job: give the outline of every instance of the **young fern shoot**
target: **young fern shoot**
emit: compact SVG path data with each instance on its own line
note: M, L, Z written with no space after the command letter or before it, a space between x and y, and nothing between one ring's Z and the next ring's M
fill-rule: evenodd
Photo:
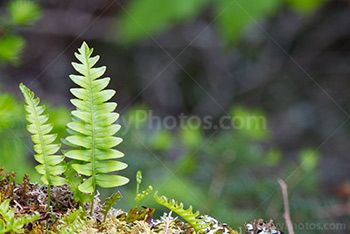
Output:
M26 118L30 124L27 126L27 130L32 134L32 140L35 144L34 149L37 154L33 157L41 164L36 167L37 172L43 175L41 178L42 182L48 187L48 205L47 209L50 210L50 186L53 185L58 186L63 184L67 181L58 175L62 174L66 168L63 155L55 155L60 148L60 144L53 144L53 143L57 136L57 134L50 134L50 133L54 125L47 123L48 119L48 115L43 115L44 109L45 111L45 106L39 106L40 98L34 98L34 94L31 90L21 83L19 87L24 95L25 101L28 104L24 107L28 114Z
M158 190L154 195L156 202L168 208L179 215L189 223L195 230L197 234L204 229L208 227L211 223L212 222L205 224L199 223L205 220L205 218L201 219L195 218L199 216L199 210L195 213L192 212L192 206L191 206L186 210L184 210L183 205L184 207L183 203L179 203L173 199L172 198L169 202L168 199L164 196L160 196L159 198L158 194L157 196Z
M121 186L129 182L128 178L117 175L106 175L105 173L115 172L126 168L127 164L114 160L124 156L124 154L112 148L123 142L121 138L113 136L120 128L120 125L114 124L120 115L114 112L117 104L113 102L107 102L114 96L115 91L111 89L105 89L110 82L110 78L100 78L106 71L106 66L94 68L92 67L99 61L99 56L91 57L93 50L84 42L75 55L81 63L72 63L73 68L81 75L70 75L70 79L80 87L70 89L71 93L77 98L71 99L71 103L77 108L72 113L72 121L67 124L68 130L71 135L66 138L64 142L75 148L64 152L65 156L75 161L72 164L73 169L80 174L86 176L86 180L77 187L81 192L95 195L97 185L106 188ZM92 195L91 214L94 206L94 200Z
M141 171L137 171L136 178L137 187L136 188L136 195L135 200L136 202L134 208L136 208L138 203L143 199L149 195L153 190L153 187L151 186L149 186L147 190L145 190L140 193L139 192L139 187L142 181L142 173Z

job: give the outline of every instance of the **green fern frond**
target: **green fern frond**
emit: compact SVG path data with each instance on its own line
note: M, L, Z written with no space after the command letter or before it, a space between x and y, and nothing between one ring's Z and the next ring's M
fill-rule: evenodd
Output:
M140 193L139 192L135 198L136 204L135 206L143 199L149 195L153 190L153 187L151 186L149 186L147 190L145 190Z
M58 186L63 184L67 181L58 175L62 174L66 168L63 155L55 155L60 148L60 144L55 144L53 143L57 136L57 134L50 134L50 133L54 125L47 123L48 119L48 115L43 115L44 109L45 111L45 106L39 106L40 98L34 98L34 94L31 90L21 83L20 88L24 96L27 105L24 107L28 114L26 118L30 124L27 126L27 130L32 134L32 140L35 144L34 149L37 154L33 157L41 164L36 167L37 172L43 175L41 179L44 184L48 186L50 185L54 185Z
M198 233L202 230L206 228L211 224L209 223L205 224L197 223L205 220L205 218L201 219L200 219L195 218L199 216L199 210L195 213L192 212L192 206L191 206L186 210L184 210L183 205L184 207L183 203L179 203L173 199L169 200L164 196L158 196L158 191L156 191L154 195L156 202L168 208L179 215L184 219L194 228L196 233Z
M47 185L48 191L48 199L47 210L50 211L50 190L52 184L58 186L65 183L66 179L59 176L66 170L66 167L63 155L55 155L58 151L61 145L53 143L57 136L57 134L50 134L53 127L53 125L47 123L48 119L48 115L43 115L44 109L45 111L45 106L39 106L40 98L34 98L34 94L31 90L21 83L19 87L23 94L27 105L24 107L28 114L26 118L30 124L27 126L27 130L32 134L32 140L35 144L34 149L37 154L33 157L41 164L35 167L38 173L44 175L40 178L44 184Z
M81 75L70 75L70 79L80 87L70 89L71 93L77 98L71 99L71 103L77 108L72 113L72 122L68 123L68 130L71 135L65 139L67 144L76 148L64 152L65 156L74 160L72 167L80 174L86 176L86 180L77 187L82 192L95 194L96 189L96 185L106 188L120 186L129 182L128 178L117 175L106 175L105 173L118 171L126 168L127 164L114 160L123 157L124 154L112 148L123 142L121 138L112 136L120 129L120 125L114 124L120 115L114 112L117 104L113 102L107 102L114 96L115 91L111 89L105 89L110 82L110 78L100 78L106 70L106 66L94 68L93 66L99 61L99 56L91 57L93 50L84 42L75 55L81 63L71 63L74 68Z
M135 202L136 200L135 207L136 207L139 202L146 197L153 191L153 187L151 186L149 186L147 190L143 191L140 194L139 191L139 187L142 181L142 173L139 169L139 171L137 171L136 178L137 187L136 188L136 193Z

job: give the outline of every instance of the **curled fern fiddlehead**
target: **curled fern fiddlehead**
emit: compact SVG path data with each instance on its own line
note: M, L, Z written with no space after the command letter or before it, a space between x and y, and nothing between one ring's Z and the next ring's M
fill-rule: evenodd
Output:
M120 125L114 124L120 115L113 112L118 104L111 102L107 102L114 96L115 91L111 89L105 89L110 82L110 78L100 78L106 70L106 66L94 68L92 67L99 61L99 56L91 57L93 50L84 42L75 55L81 63L72 63L73 68L81 75L70 75L70 79L81 88L70 88L71 93L77 98L71 100L72 104L76 107L76 111L72 111L72 122L68 123L67 127L71 135L67 137L65 142L75 148L64 152L66 157L76 160L72 165L75 171L82 175L86 176L86 180L78 186L79 190L84 193L92 193L94 196L96 189L96 185L103 187L114 187L123 185L128 183L129 179L125 177L117 175L106 175L106 173L122 170L126 168L127 164L114 160L123 157L124 154L112 148L123 142L121 138L112 136L120 129ZM93 203L90 210L92 214Z
M57 134L50 134L53 127L53 125L47 123L48 119L48 115L43 115L44 109L45 111L45 106L39 106L40 98L34 98L34 93L24 85L21 82L20 88L24 96L25 100L27 104L25 108L28 113L26 118L30 124L27 126L27 130L32 134L32 140L35 144L34 149L37 154L33 157L41 164L36 167L37 172L43 175L41 179L44 184L48 186L48 211L50 206L50 185L54 185L58 186L63 184L67 181L58 175L62 174L66 168L63 155L55 155L60 148L60 144L53 144L53 143L57 136Z
M156 202L168 208L179 215L184 219L194 228L196 233L198 233L202 230L208 227L211 223L212 222L205 224L197 223L205 220L205 218L201 219L200 219L195 218L199 216L199 211L198 211L194 213L192 211L192 206L191 206L186 210L184 210L183 205L183 203L179 203L173 199L169 200L164 196L160 196L160 197L157 195L158 191L156 191L154 195Z

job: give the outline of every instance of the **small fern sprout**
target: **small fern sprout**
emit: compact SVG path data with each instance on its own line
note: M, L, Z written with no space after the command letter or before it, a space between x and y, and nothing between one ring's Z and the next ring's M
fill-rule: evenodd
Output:
M145 190L140 193L139 192L135 198L136 203L135 206L136 207L139 202L150 194L151 194L152 190L153 192L153 187L151 186L149 186L147 190Z
M110 197L106 198L105 202L104 203L101 208L102 208L102 213L104 216L103 221L106 221L106 218L109 211L116 202L122 198L122 196L120 192L118 190L118 192L111 195Z
M140 201L146 197L153 191L153 187L151 186L149 186L147 190L145 190L140 193L139 192L139 187L142 181L142 173L141 171L137 171L136 178L137 185L136 189L135 206L133 207L137 207L137 205Z
M66 170L66 167L63 155L55 155L58 151L61 145L53 143L57 136L57 134L50 134L50 133L54 125L47 123L48 119L48 115L43 115L44 109L45 111L45 106L39 106L40 98L34 98L34 94L31 90L21 83L19 87L24 95L25 101L28 104L24 107L28 114L26 118L30 124L27 126L27 130L32 134L32 140L35 144L34 145L34 149L37 154L33 157L41 164L36 167L37 172L43 175L41 179L44 184L47 185L48 191L48 205L47 209L50 210L50 189L51 185L59 186L65 183L66 179L59 176L61 174Z
M189 223L194 229L196 233L198 233L209 226L211 222L205 224L197 223L205 220L205 218L199 219L195 218L199 216L199 210L195 213L192 212L192 206L191 206L186 210L184 210L183 205L184 207L183 203L179 203L173 199L172 198L169 202L168 199L164 196L158 196L158 191L156 191L154 195L156 202L168 208L179 215Z
M128 178L118 175L105 175L108 173L125 169L127 164L114 160L124 156L124 154L112 148L122 143L122 139L113 135L120 129L120 125L114 124L120 115L114 112L117 104L113 102L107 102L114 96L115 91L111 89L105 89L110 81L110 77L100 78L106 72L106 66L93 68L99 59L99 56L91 57L93 50L84 42L75 54L80 63L72 63L73 67L80 75L70 75L70 79L80 87L70 89L71 93L77 98L71 99L71 103L77 108L72 113L72 121L66 125L70 135L63 142L74 148L64 152L65 156L75 161L72 164L72 168L81 175L85 176L85 180L77 187L81 192L95 195L97 185L106 188L121 186L129 182ZM91 215L94 207L94 200L92 196Z

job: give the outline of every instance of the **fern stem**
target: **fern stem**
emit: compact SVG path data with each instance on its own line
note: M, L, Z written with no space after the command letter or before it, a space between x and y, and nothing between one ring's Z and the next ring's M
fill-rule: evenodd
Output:
M50 183L48 186L48 191L47 189L48 195L48 200L47 207L47 211L50 212L50 205L51 191L50 192L51 188ZM46 232L48 231L49 227L49 221L47 218L46 223Z
M139 193L139 184L137 182L136 193L136 197Z
M51 195L50 197L51 193L50 195L51 186L49 184L48 186L48 202L47 207L48 205L47 209L49 213L50 209L50 199Z
M95 189L94 190L93 195L91 203L90 216L92 216L93 212L94 203Z
M93 216L94 200L96 189L96 181L95 162L95 130L94 115L93 100L92 87L91 83L92 81L90 78L90 69L88 63L88 59L86 62L86 65L88 73L87 75L89 84L89 95L91 99L90 102L91 113L92 133L92 146L91 150L92 155L91 160L92 158L92 181L93 189L91 205L90 216Z
M49 171L48 168L47 160L47 156L44 143L42 134L41 134L38 117L36 113L34 111L33 117L34 115L36 128L40 139L41 149L42 147L42 153L44 157L45 168L46 172ZM48 204L47 211L50 212L50 187L51 183L49 175L47 175L48 189ZM35 110L35 106L33 104L32 109Z

